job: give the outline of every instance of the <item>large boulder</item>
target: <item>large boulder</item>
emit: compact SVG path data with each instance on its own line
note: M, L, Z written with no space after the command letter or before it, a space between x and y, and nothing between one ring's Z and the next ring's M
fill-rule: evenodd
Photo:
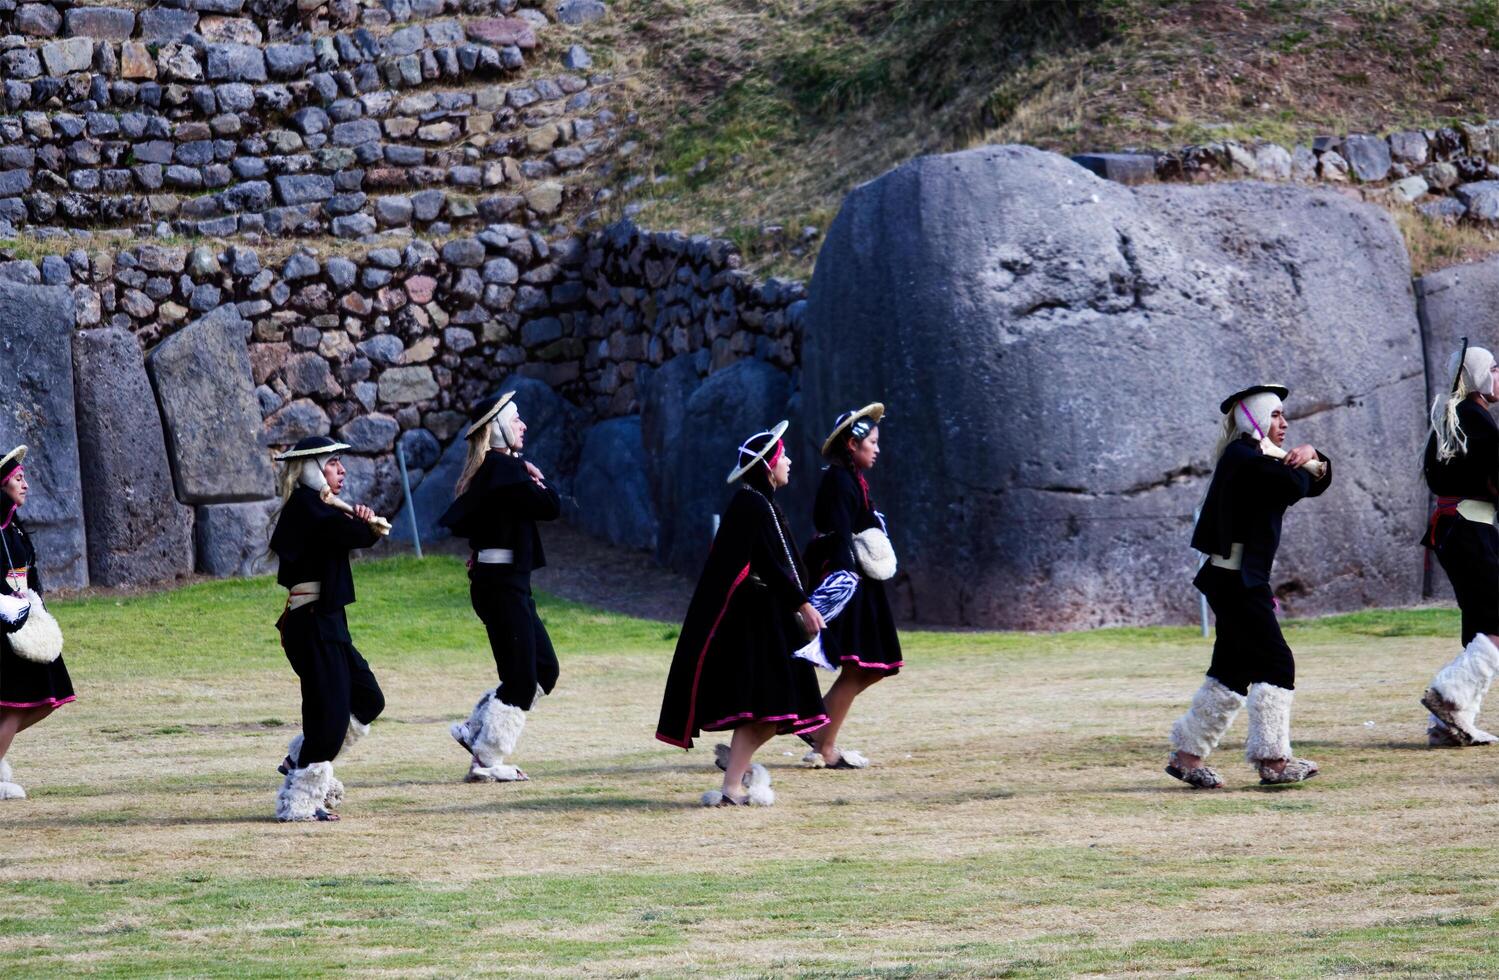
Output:
M161 424L138 343L130 332L120 328L82 330L72 338L80 470L85 491L83 500L91 582L107 586L167 580L193 571L192 513L175 499Z
M996 146L914 161L852 191L826 237L811 286L803 347L805 417L817 431L847 406L878 397L891 407L874 482L900 556L906 609L931 622L1028 629L1189 621L1197 610L1189 532L1210 472L1221 398L1245 384L1273 379L1291 386L1292 443L1312 442L1336 461L1330 492L1292 509L1273 583L1287 608L1299 615L1418 600L1422 560L1412 536L1422 523L1425 498L1417 469L1425 382L1407 256L1389 213L1330 191L1256 183L1128 187L1102 180L1064 158L1027 147Z
M242 502L273 497L273 473L268 454L262 444L261 420L247 345L249 326L232 305L222 306L163 341L146 356L147 368L159 402L178 499L187 504Z
M440 541L452 535L436 523L452 502L456 485L464 466L467 453L467 442L461 436L454 439L413 491L412 500L403 504L399 512L391 519L393 526L391 539L411 543L414 509L417 532L422 543Z
M577 505L577 524L591 534L619 545L642 550L653 550L656 543L657 522L648 481L641 463L644 453L640 416L627 416L602 421L588 430L574 482L574 495Z
M745 359L710 375L689 397L677 443L668 447L667 497L675 502L670 511L658 506L660 521L658 555L670 568L686 574L698 574L712 542L714 516L720 514L732 491L725 479L734 467L741 441L785 418L792 391L791 377L764 362ZM793 481L801 473L793 469Z
M88 585L87 555L76 430L71 336L74 328L74 306L70 288L59 286L36 286L7 283L0 290L0 434L1 454L21 443L29 447L26 468L31 491L22 518L35 537L44 588L76 588Z
M644 452L643 461L657 516L677 513L676 484L674 477L674 462L682 444L682 429L690 397L702 382L707 366L708 350L692 354L679 354L657 368L642 367L638 375L637 388L641 405L641 427ZM658 526L656 558L664 562L675 528Z
M268 552L271 520L281 506L278 500L202 505L195 508L194 534L198 572L219 577L267 574L276 568L276 558Z

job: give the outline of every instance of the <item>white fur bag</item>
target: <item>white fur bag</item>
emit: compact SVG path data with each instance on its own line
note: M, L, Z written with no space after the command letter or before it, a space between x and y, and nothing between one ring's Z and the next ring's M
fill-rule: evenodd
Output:
M22 595L31 602L30 612L22 628L9 636L9 641L14 652L23 659L44 664L53 662L61 655L63 644L63 637L55 618L47 612L39 595L29 590Z
M882 581L892 578L897 570L897 561L890 539L882 528L870 528L853 535L854 554L856 561L864 575L872 579Z

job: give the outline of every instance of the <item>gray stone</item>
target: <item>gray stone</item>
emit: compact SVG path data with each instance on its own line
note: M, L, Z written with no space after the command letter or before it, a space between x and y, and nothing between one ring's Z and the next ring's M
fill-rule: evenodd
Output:
M309 436L330 434L331 424L325 411L313 399L299 398L291 401L264 420L263 440L266 444L277 447L289 446Z
M225 43L206 45L205 71L208 79L214 81L253 82L263 82L267 80L265 60L260 47L244 44Z
M271 464L260 442L261 420L246 341L250 328L233 305L225 305L164 340L147 355L147 367L160 405L178 500L190 504L240 502L271 497L274 488Z
M1324 447L1335 462L1335 497L1309 501L1291 511L1272 583L1295 615L1411 603L1419 597L1422 569L1409 534L1424 521L1425 493L1415 463L1423 442L1424 370L1404 245L1389 213L1330 190L1254 183L1125 187L1097 179L1063 158L1027 147L1002 146L922 158L853 190L828 232L810 289L803 341L803 428L823 433L838 413L877 396L892 408L873 488L888 518L902 570L893 588L900 605L931 622L1051 629L1120 623L1191 622L1197 614L1190 519L1212 467L1220 398L1252 379L1278 377L1291 387L1292 440ZM1085 376L1106 363L1110 392L1141 393L1151 409L1131 412L1134 395L1095 397Z
M82 6L68 10L65 16L65 28L68 35L116 42L130 39L135 30L136 14L130 10L108 7Z
M1424 134L1418 131L1392 133L1387 137L1392 161L1412 167L1424 165L1428 160L1428 142Z
M544 382L535 378L517 376L508 378L494 389L495 393L515 390L514 402L520 416L530 429L526 434L525 457L537 465L564 497L564 513L569 513L573 505L570 499L571 481L576 471L582 444L581 439L586 418L584 412L563 398Z
M26 462L31 491L23 516L36 541L43 583L46 588L78 588L88 585L86 540L75 417L74 380L71 345L75 316L71 292L67 287L7 284L0 288L0 409L0 442L9 447L24 444L31 448Z
M460 437L454 439L415 489L411 500L405 502L397 515L391 519L393 529L390 536L392 540L408 542L412 540L412 515L414 510L417 531L423 543L436 542L452 537L448 531L438 525L437 521L453 501L455 489L466 459L467 443Z
M76 384L76 414L90 582L98 585L115 586L173 579L193 571L191 512L176 501L162 427L138 342L128 331L116 328L79 331L73 338L73 359Z
M592 67L593 62L591 57L582 45L574 44L568 47L563 56L563 64L566 69L574 71L582 70Z
M474 239L457 239L443 245L441 251L442 260L451 266L463 268L477 268L483 264L485 257L485 248L482 243Z
M408 468L427 470L438 462L442 451L441 445L433 434L425 428L415 428L403 432L398 439L398 445L405 458Z
M1261 179L1272 180L1290 180L1293 173L1293 161L1291 153L1281 146L1273 143L1265 143L1254 147L1255 172Z
M688 398L682 418L679 442L668 447L664 475L669 490L656 501L659 518L658 557L671 568L689 574L701 568L712 540L713 516L720 513L732 490L724 480L734 463L738 445L747 437L785 417L792 390L790 376L759 360L742 360L709 376ZM809 475L815 468L811 460L793 460L806 464ZM664 501L672 501L673 510L665 510Z
M1485 180L1459 185L1454 191L1455 197L1465 205L1467 217L1473 220L1491 223L1499 223L1499 180Z
M311 44L270 44L264 48L265 62L271 77L279 79L292 79L302 77L313 64L315 55Z
M349 502L369 506L378 515L388 517L402 506L402 491L397 468L392 456L372 457L347 454L343 459L346 471L346 481L340 496Z
M576 25L596 21L605 17L607 12L604 3L599 0L560 0L556 7L556 15L559 22L571 25Z
M1343 141L1341 153L1347 161L1354 176L1361 182L1375 182L1383 180L1388 176L1392 162L1390 146L1384 139L1376 136L1354 134L1347 136Z
M62 24L62 16L53 5L41 3L30 3L22 5L17 9L13 23L14 29L21 34L36 37L50 38L58 33Z
M262 575L276 570L276 558L268 552L272 516L279 510L280 502L275 499L257 502L201 505L195 508L194 532L197 572L216 577Z
M154 6L143 10L139 13L140 40L147 42L160 42L179 41L195 31L199 16L197 12L190 10L181 10L158 6Z
M71 72L86 71L91 67L93 56L93 42L86 38L69 38L71 39L50 42L42 46L41 57L49 75L63 75Z
M400 428L396 418L383 414L373 413L356 417L338 430L337 437L340 441L348 443L356 453L373 454L388 452L392 450Z
M281 175L275 178L276 193L284 205L292 206L324 201L332 197L335 191L332 178L316 174Z
M1150 154L1126 153L1090 153L1073 155L1072 160L1100 177L1126 184L1138 184L1153 181L1155 177L1155 157Z
M649 482L640 462L644 457L640 417L636 415L605 420L592 427L585 438L573 487L573 495L577 504L577 524L590 533L618 545L653 552L656 546L657 523Z
M430 368L424 365L392 367L384 371L378 379L380 402L388 404L406 404L428 400L436 397L439 389Z
M1428 189L1427 181L1422 176L1410 176L1391 184L1391 194L1403 203L1412 203L1425 195Z
M405 347L400 338L389 334L378 334L357 344L358 350L371 360L377 363L389 365L399 364L402 359Z
M1424 202L1416 206L1417 211L1428 218L1448 224L1454 224L1466 214L1466 207L1459 201L1451 197L1442 196Z
M381 136L379 123L372 119L356 119L351 121L336 123L332 131L332 138L335 146L352 147L379 140Z

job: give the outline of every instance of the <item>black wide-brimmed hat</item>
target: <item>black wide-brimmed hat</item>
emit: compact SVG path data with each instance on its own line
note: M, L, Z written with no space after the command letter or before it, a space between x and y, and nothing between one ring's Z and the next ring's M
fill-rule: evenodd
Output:
M485 426L496 417L501 410L515 398L515 389L499 395L486 398L476 405L471 416L473 420L465 435L467 439L482 431Z
M20 467L28 450L27 446L19 445L0 458L0 482L9 477L14 470Z
M834 427L822 445L822 454L827 457L832 451L834 445L844 433L854 434L861 439L867 434L867 428L861 433L851 433L852 428L866 418L872 427L879 423L886 409L882 403L874 402L854 411L844 412L837 417Z
M773 451L780 442L789 425L788 421L783 420L771 429L757 433L749 437L738 449L738 464L725 481L730 484L739 479L752 468L765 460L766 456Z
M1251 396L1262 393L1273 393L1283 401L1288 397L1289 389L1283 385L1275 384L1258 384L1239 391L1225 399L1220 405L1220 414L1229 414L1237 403Z
M299 441L289 450L276 456L276 461L286 461L295 459L316 457L335 454L353 448L349 445L339 442L327 436L309 436Z

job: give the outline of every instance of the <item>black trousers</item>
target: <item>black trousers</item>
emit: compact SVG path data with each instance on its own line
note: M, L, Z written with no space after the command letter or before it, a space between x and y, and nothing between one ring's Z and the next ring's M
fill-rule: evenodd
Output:
M557 683L560 667L548 634L538 615L530 586L529 573L518 573L501 566L475 565L471 575L471 600L474 610L486 627L497 669L500 684L497 696L503 703L529 710L535 699L538 685L549 695Z
M1499 635L1499 530L1491 525L1483 525L1458 517L1446 517L1438 524L1436 555L1453 588L1461 613L1462 642L1465 647L1479 633Z
M342 608L334 613L317 613L313 605L285 614L280 623L283 649L300 682L304 741L297 762L302 766L334 760L342 746L351 716L367 726L384 711L385 698L368 664L350 641Z
M1295 672L1294 656L1284 638L1275 615L1273 596L1268 585L1253 587L1244 585L1239 572L1206 565L1194 583L1206 597L1216 616L1216 634L1211 661L1207 674L1238 694L1247 695L1250 683L1267 683L1290 690L1294 690Z

